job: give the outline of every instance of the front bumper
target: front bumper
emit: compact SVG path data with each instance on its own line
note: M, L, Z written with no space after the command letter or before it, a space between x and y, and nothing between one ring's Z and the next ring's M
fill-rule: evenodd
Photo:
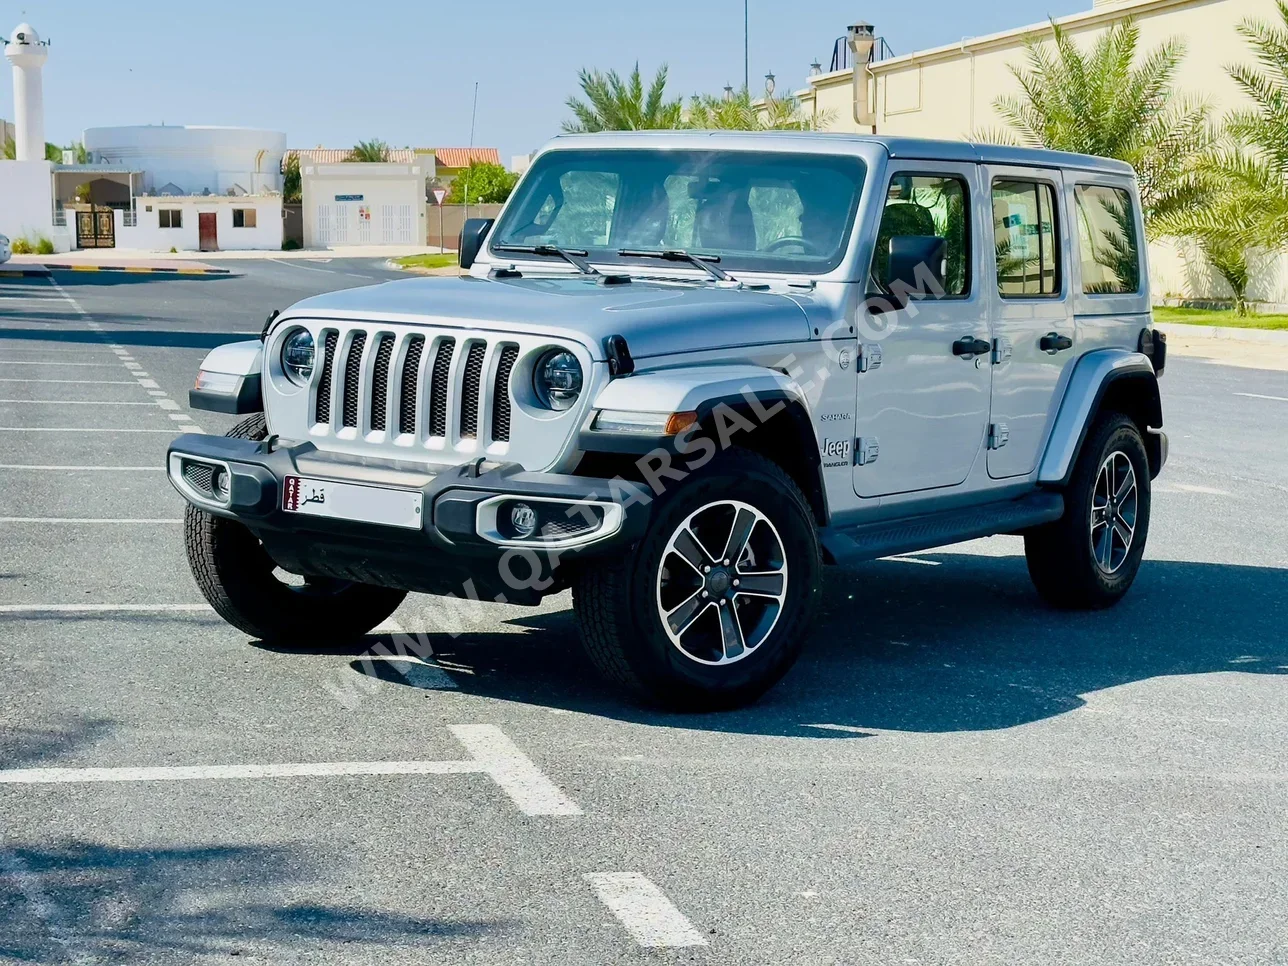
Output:
M533 602L563 586L560 563L622 551L636 542L647 526L651 493L632 482L527 472L519 464L473 463L456 466L437 466L320 452L314 444L190 434L177 438L168 449L167 464L170 481L188 502L207 512L243 523L261 539L274 561L287 570L433 593L500 595L515 603ZM289 511L283 508L284 479L289 477L421 493L421 524L415 529ZM510 499L535 507L542 524L526 538L498 522ZM194 484L202 468L227 473L223 495Z

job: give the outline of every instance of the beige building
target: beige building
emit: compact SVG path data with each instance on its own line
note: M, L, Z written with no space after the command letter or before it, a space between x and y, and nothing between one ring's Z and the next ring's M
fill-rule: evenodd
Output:
M993 106L995 98L1019 91L1009 66L1025 62L1025 38L1051 36L1049 23L1039 23L909 54L866 62L857 79L851 69L822 73L808 78L808 87L796 93L805 111L822 119L820 129L965 140L973 132L1004 126ZM1142 49L1151 49L1171 38L1183 39L1188 53L1177 78L1180 90L1207 99L1218 117L1247 102L1224 68L1233 63L1253 63L1254 54L1235 28L1246 19L1280 22L1275 0L1095 0L1092 10L1057 20L1079 46L1087 47L1109 27L1130 16L1140 27ZM1163 241L1151 245L1151 277L1156 301L1169 296L1196 298L1228 296L1229 292L1187 242ZM1288 304L1288 256L1254 259L1256 271L1249 297L1278 305ZM873 45L868 31L851 34L861 63Z

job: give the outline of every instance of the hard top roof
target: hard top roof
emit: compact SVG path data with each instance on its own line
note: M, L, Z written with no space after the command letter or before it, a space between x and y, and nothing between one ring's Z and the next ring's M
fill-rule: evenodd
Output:
M861 154L864 146L879 145L891 158L906 160L931 160L1069 168L1133 177L1135 171L1126 162L1093 156L1035 148L961 141L827 132L800 132L680 131L663 131L639 131L560 135L547 143L546 149L565 149L578 147L621 148L635 147L748 150L760 147L778 150L802 149L817 153Z

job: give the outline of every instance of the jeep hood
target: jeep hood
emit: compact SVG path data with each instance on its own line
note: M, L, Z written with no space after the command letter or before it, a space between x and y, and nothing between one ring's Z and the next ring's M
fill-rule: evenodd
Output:
M486 279L470 277L416 278L344 290L303 300L283 313L283 319L292 316L477 328L504 333L547 333L554 338L569 338L583 343L601 360L605 338L618 333L626 338L633 357L807 340L811 329L803 309L791 297L768 292L681 283L673 284L635 280L628 284L601 285L592 277L575 276L554 278Z

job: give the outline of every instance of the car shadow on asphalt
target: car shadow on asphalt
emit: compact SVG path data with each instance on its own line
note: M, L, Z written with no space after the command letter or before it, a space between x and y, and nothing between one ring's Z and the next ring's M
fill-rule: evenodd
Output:
M923 556L921 564L892 560L827 571L821 612L801 660L781 683L750 708L715 714L676 714L636 705L604 685L582 655L571 610L511 619L509 633L467 631L454 637L430 627L407 626L408 634L433 648L429 663L445 668L460 691L516 702L650 724L752 734L852 738L878 731L943 732L1001 729L1049 718L1081 707L1092 692L1160 676L1219 672L1288 674L1288 570L1177 561L1147 561L1131 593L1116 607L1100 612L1058 612L1045 607L1031 587L1022 557L990 557L946 553ZM435 687L441 676L410 673L411 663L357 657L351 670L409 686ZM375 647L406 651L407 638L371 637L344 653L359 655Z
M290 895L317 893L319 874L305 844L264 846L224 843L182 847L125 847L79 838L22 842L10 835L0 849L0 961L124 963L151 962L192 962L210 956L246 956L265 963L302 944L333 944L340 949L379 961L392 955L402 959L412 947L423 953L427 941L478 941L484 934L506 928L506 923L470 919L436 920L354 905L288 901Z

